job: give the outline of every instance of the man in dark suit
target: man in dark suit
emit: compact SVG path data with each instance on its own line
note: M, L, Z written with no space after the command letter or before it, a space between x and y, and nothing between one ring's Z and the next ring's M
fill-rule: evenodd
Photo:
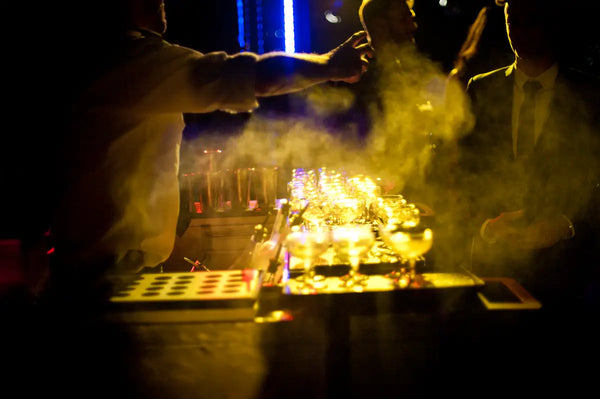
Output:
M463 137L459 144L459 172L457 179L460 192L460 215L466 219L464 237L473 237L470 257L472 270L480 276L506 276L515 278L547 307L564 307L573 305L598 306L598 265L598 211L600 186L598 156L600 136L598 130L598 79L568 68L562 52L562 43L568 42L568 31L557 0L496 0L504 9L508 38L515 57L514 64L471 78L467 89L476 121L473 130Z

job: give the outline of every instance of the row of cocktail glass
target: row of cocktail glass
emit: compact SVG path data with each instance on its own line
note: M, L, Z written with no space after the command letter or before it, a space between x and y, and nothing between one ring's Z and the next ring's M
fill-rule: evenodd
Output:
M433 231L420 223L420 213L415 205L407 202L402 195L384 195L372 179L363 175L348 177L342 172L322 168L318 170L294 169L292 179L287 186L293 213L302 212L303 223L293 227L286 238L285 247L292 256L302 260L304 267L304 274L298 278L299 289L305 292L317 292L327 286L328 282L324 276L317 275L313 266L316 260L332 247L337 258L350 265L349 273L341 278L341 286L352 291L363 291L368 282L368 276L359 273L359 266L379 240L400 259L395 270L386 275L395 287L408 288L416 277L415 263L431 248L433 240Z

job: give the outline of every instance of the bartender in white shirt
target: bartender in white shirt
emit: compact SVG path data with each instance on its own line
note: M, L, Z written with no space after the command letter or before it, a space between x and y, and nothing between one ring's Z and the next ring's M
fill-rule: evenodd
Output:
M338 47L325 54L287 54L275 52L259 55L249 52L229 55L224 52L201 53L193 49L168 43L162 36L167 27L164 0L91 0L82 5L86 13L97 5L97 11L87 15L107 30L85 25L89 21L79 14L77 21L83 21L86 32L73 38L82 42L76 53L69 47L69 62L64 66L83 65L77 71L87 79L78 83L67 120L69 130L58 160L62 166L58 181L62 186L50 232L55 244L54 265L59 274L87 274L86 269L98 269L93 274L112 272L136 272L145 267L153 267L168 259L174 245L179 208L178 163L183 127L183 112L196 113L216 111L246 112L258 107L257 97L271 96L293 92L327 81L357 82L366 70L371 50L364 32L358 32ZM83 74L91 69L97 71L87 77Z

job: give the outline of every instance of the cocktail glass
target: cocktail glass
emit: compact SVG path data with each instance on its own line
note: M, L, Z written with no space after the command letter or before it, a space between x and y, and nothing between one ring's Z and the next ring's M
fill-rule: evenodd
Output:
M431 229L421 224L414 225L400 224L379 224L379 233L384 243L394 251L401 259L398 268L387 275L391 280L393 285L403 288L409 287L416 277L416 262L426 253L431 249L433 242L433 233Z
M299 289L306 292L311 292L325 287L323 276L316 276L313 265L315 259L327 251L331 243L330 236L330 232L328 229L320 228L309 230L301 226L295 226L285 239L285 246L288 252L303 261L303 275L297 279L300 282Z
M371 224L349 224L347 225L335 226L332 230L332 245L338 258L350 263L350 270L348 274L342 277L342 286L355 291L362 291L366 284L367 276L360 274L359 269L360 263L368 254L375 242L375 237Z

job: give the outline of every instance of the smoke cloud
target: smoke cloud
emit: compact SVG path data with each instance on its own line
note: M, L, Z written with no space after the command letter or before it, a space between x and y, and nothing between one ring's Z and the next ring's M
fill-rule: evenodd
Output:
M255 111L240 131L228 135L226 140L220 144L220 169L275 166L291 180L291 168L316 169L322 167L345 170L349 176L359 174L381 179L385 192L404 194L409 201L420 202L433 206L437 198L448 198L446 179L450 169L444 164L451 161L450 151L457 139L472 125L473 119L463 90L455 89L449 92L447 75L440 66L418 52L413 45L402 47L389 46L378 53L375 67L366 74L362 81L354 85L335 85L323 84L290 96L291 112ZM206 170L208 160L203 152L207 136L213 133L222 137L224 132L203 132L198 142L187 143L188 151L182 154L182 163L196 170Z
M395 191L401 191L410 180L416 183L424 179L430 166L431 156L439 145L456 140L470 117L463 100L446 103L446 76L439 65L433 63L411 46L404 48L389 48L378 57L377 77L369 80L369 88L363 84L358 91L352 86L334 86L323 84L292 96L290 101L301 105L292 108L292 112L286 113L256 111L249 119L241 132L230 136L222 145L222 166L228 168L244 166L286 166L292 168L318 168L324 166L344 169L349 173L366 174L372 177L380 177L392 184ZM198 143L190 142L192 149L186 156L195 156L202 153L202 138ZM205 167L201 156L191 164L187 158L186 163L200 169ZM366 92L375 100L366 104L357 97ZM360 119L368 120L367 132L361 132ZM213 132L222 137L224 132ZM201 132L203 136L212 132Z
M440 66L418 52L414 46L385 48L377 54L377 60L360 82L354 85L334 85L324 84L290 96L290 112L278 112L259 109L252 114L240 131L229 135L222 145L221 168L278 166L284 181L290 181L292 168L317 169L321 167L344 170L349 176L360 174L379 179L386 193L405 195L408 201L429 205L435 212L435 235L432 255L434 267L442 269L468 265L472 238L466 233L482 223L481 215L472 214L469 206L473 201L491 213L486 217L496 217L501 212L517 210L526 200L542 210L553 203L560 209L568 209L572 215L581 215L587 208L594 186L594 182L585 182L592 177L577 172L586 169L599 143L586 146L584 137L589 136L584 118L577 119L585 105L574 101L576 94L562 98L561 115L554 115L545 144L548 148L563 148L561 158L545 160L547 175L534 179L536 187L511 165L510 157L498 157L499 145L483 136L482 151L471 154L475 163L493 165L486 175L471 171L461 175L455 167L459 140L474 127L474 119L465 93L458 83L448 79ZM203 141L188 143L187 164L201 171L206 168L206 157L202 155ZM581 134L582 140L566 139L560 132L570 127ZM489 107L491 113L496 112L496 105L513 100L509 98L498 98L495 105ZM452 189L458 181L461 189L458 197ZM499 276L508 270L493 270ZM504 177L496 175L498 170L505 171ZM507 199L514 199L514 210L509 203ZM524 198L528 193L534 193L534 197ZM224 132L212 132L222 136Z

